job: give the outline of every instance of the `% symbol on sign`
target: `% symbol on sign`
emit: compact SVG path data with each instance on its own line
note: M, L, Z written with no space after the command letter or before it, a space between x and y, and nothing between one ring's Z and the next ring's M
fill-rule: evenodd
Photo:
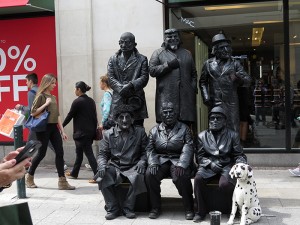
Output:
M26 45L26 46L23 52L21 53L20 49L16 46L12 46L8 48L7 54L9 58L14 60L15 59L19 58L17 63L14 69L14 72L17 72L19 69L23 61L23 64L24 68L28 71L33 71L36 67L36 61L32 58L27 58L24 60L25 57L27 52L30 47L30 45ZM2 48L0 48L0 72L1 72L5 69L7 60L6 57L6 55ZM30 64L28 63L31 63L31 66L29 66Z

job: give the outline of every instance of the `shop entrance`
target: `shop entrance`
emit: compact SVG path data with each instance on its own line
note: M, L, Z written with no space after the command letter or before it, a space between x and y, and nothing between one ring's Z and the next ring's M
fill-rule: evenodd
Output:
M296 1L289 1L290 29L290 75L289 79L291 99L286 99L285 95L286 83L285 85L286 75L284 65L284 30L282 1L272 1L217 5L209 5L169 8L169 26L182 30L184 47L189 49L194 55L198 76L200 78L203 62L211 56L211 40L213 36L221 31L232 41L233 56L242 62L246 70L254 81L249 88L240 88L238 92L241 99L240 111L248 111L248 116L243 118L241 125L246 133L246 148L261 149L285 149L286 123L291 123L291 138L293 147L300 148L300 135L298 131L300 124L297 119L300 115L300 81L300 66L295 63L300 56L300 50L299 46L300 40L300 3ZM207 108L203 103L199 92L197 105L198 113L198 132L207 128ZM290 113L290 121L287 121L285 111L286 101L290 101L291 106Z

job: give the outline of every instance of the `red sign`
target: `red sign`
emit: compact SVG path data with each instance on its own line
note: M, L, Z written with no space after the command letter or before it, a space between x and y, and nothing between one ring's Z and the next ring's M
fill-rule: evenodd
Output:
M1 0L0 3L0 7L4 7L19 6L23 6L27 4L29 0Z
M35 72L38 76L40 81L43 75L47 73L57 74L56 52L55 31L55 20L54 15L50 17L28 18L20 19L0 20L1 33L0 34L0 112L0 116L4 113L6 109L13 109L16 104L27 105L27 93L28 89L26 85L26 81L25 76L30 73ZM0 136L0 141L10 141L12 140L1 135ZM25 141L27 138L27 130L24 136ZM57 88L53 94L57 95Z

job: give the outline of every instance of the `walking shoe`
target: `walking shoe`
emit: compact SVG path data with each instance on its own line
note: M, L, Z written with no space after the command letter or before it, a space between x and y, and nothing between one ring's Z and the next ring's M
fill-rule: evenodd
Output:
M151 219L155 219L159 217L160 213L160 210L157 208L153 208L150 212L148 217Z
M89 164L85 164L85 166L88 170L92 170L90 165Z
M92 184L97 184L97 181L93 179L90 179L88 182Z
M78 178L73 176L72 177L71 172L69 172L69 171L65 173L66 177L67 175L69 179L76 179Z
M300 176L300 167L298 167L294 169L289 169L289 171L292 175L296 176Z
M34 176L31 175L27 173L25 176L25 183L27 188L37 188L37 186L34 182Z
M75 190L75 187L70 185L66 179L65 177L59 177L58 184L58 189L61 190Z

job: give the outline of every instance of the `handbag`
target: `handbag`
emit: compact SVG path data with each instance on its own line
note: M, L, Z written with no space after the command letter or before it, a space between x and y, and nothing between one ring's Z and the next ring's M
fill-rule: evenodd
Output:
M23 124L25 120L25 116L20 112L16 110L12 109L7 109L0 119L0 134L1 134L7 137L14 138L14 126Z
M47 126L48 122L48 120L50 113L48 110L45 110L45 111L38 115L39 116L34 117L30 115L26 122L24 126L32 131L37 132L41 132L46 131Z
M103 139L102 128L98 126L97 126L95 135L94 140L97 140L98 141Z

